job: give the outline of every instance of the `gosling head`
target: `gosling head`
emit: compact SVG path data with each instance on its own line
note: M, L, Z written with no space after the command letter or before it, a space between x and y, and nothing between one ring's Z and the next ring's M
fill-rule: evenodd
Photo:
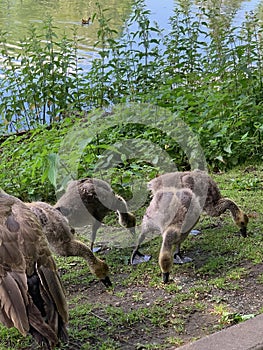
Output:
M92 272L96 275L99 280L104 284L106 288L111 287L112 285L109 275L109 268L107 264L103 261L102 260L97 258L97 261L95 265L91 267Z
M119 217L119 222L121 226L126 227L134 236L135 234L136 219L135 215L129 212L125 213L122 213L117 210L117 213Z
M161 249L159 256L159 264L162 272L163 282L165 284L169 282L169 277L171 269L172 269L173 261L172 255L167 251L162 251Z
M240 233L243 237L247 237L247 225L249 220L247 215L242 211L241 210L235 218L235 222L236 224L240 229Z
M106 278L101 279L101 281L105 286L107 288L111 287L112 285L111 281L109 277L109 276L104 277Z

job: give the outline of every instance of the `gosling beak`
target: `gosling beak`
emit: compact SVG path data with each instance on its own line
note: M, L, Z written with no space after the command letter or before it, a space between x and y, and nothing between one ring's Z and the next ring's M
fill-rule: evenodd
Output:
M109 277L107 276L103 279L101 279L101 282L106 286L104 287L108 288L112 286L112 284Z
M240 230L240 234L244 237L247 237L247 230L246 226L241 226Z
M167 273L162 273L163 281L164 284L167 284L169 281L169 272L165 272Z

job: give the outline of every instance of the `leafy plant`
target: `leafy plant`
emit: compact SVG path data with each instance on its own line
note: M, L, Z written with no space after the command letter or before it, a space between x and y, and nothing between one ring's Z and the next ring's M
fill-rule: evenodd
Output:
M1 53L4 59L3 64L3 68L4 78L0 81L2 92L0 103L0 111L5 129L9 131L17 131L36 128L39 124L43 125L61 121L67 111L68 114L73 105L76 110L79 106L79 99L75 97L78 92L80 68L78 66L78 62L76 50L76 41L69 40L65 35L59 43L57 37L51 18L49 18L44 22L43 29L43 33L38 33L35 27L31 26L29 33L29 37L21 40L19 53L11 52L6 43L6 35L2 33L1 37L2 47Z
M80 116L90 117L89 112L96 107L105 107L122 102L148 102L169 109L188 125L198 137L209 166L214 170L230 168L244 162L248 159L262 160L262 55L262 26L260 20L253 14L248 14L245 21L239 28L232 25L232 20L235 13L230 11L222 16L222 4L215 0L212 7L193 7L192 1L179 2L170 19L171 29L168 35L162 36L162 29L149 20L150 14L142 0L136 0L133 6L131 16L124 24L121 35L111 28L111 20L107 16L107 10L97 3L97 12L92 19L99 24L97 46L99 58L92 61L90 72L85 72L80 68L77 53L77 31L73 28L73 40L68 40L65 36L61 41L57 41L56 30L50 18L45 21L42 34L31 28L28 39L22 41L19 54L8 49L6 43L6 35L2 34L2 52L5 78L1 82L2 95L0 102L0 112L2 116L2 132L36 128L38 124L58 123L63 119L69 117L73 119ZM150 127L143 130L139 127L130 125L116 130L112 129L103 139L99 136L94 149L90 147L86 160L90 164L99 154L99 147L118 141L120 131L125 138L134 130L136 137L142 136L161 146L182 168L190 165L182 150L160 131L154 132ZM134 161L134 168L141 172L141 165ZM83 173L88 168L83 163Z
M242 315L238 313L233 313L225 312L224 314L223 312L220 322L221 322L225 324L236 324L242 322L243 322L252 318L256 316L254 314Z

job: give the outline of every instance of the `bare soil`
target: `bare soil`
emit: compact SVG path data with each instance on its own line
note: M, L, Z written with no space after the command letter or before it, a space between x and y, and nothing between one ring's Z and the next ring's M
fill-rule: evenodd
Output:
M258 276L263 273L263 263L257 265L244 261L241 266L248 272L238 280L238 288L219 288L213 285L208 292L197 291L192 298L187 297L183 300L175 302L176 292L169 293L161 285L157 287L151 287L149 283L150 276L145 273L137 283L133 283L128 286L122 284L127 277L127 273L123 273L121 269L119 273L115 273L111 278L114 285L114 291L109 291L99 282L95 279L88 285L82 282L66 284L67 295L71 298L75 295L82 296L81 301L97 305L92 312L106 326L97 329L95 338L88 338L88 343L98 349L98 339L105 339L109 337L116 341L116 349L132 350L149 349L173 349L199 338L235 324L230 320L224 323L220 322L220 316L215 311L214 304L225 304L230 312L241 315L252 314L257 314L262 307L263 283L258 282ZM130 325L128 321L110 333L104 330L110 328L112 322L105 312L105 307L112 306L121 309L128 314L133 310L150 307L152 305L158 305L164 308L169 308L169 315L166 322L161 321L154 324L145 318ZM190 292L196 281L199 277L192 265L177 271L170 283L180 285L180 295L184 290L186 294ZM71 339L68 349L84 349L82 342ZM203 264L203 257L197 252L191 252L197 267ZM137 300L133 299L135 294L141 296ZM178 339L178 343L169 341L171 339ZM203 305L202 309L197 307L198 303ZM156 264L152 261L146 264ZM70 307L75 308L71 303Z

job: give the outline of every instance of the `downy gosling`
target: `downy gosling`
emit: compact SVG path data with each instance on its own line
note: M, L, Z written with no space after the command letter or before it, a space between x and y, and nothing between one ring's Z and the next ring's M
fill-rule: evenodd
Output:
M127 203L122 197L114 193L114 192L108 183L102 180L93 178L85 178L83 179L70 181L65 192L55 205L56 209L60 210L62 214L68 218L70 224L74 227L79 227L91 224L92 226L91 243L91 250L93 250L94 244L96 237L97 231L100 227L103 221L104 217L112 211L116 212L119 218L120 225L126 228L134 235L135 233L136 219L134 215L128 211Z
M69 224L67 218L62 215L61 212L56 209L52 206L44 202L25 203L35 215L39 221L50 245L52 250L57 254L63 256L79 256L85 259L92 274L93 274L107 287L111 287L112 285L109 275L110 274L108 265L103 261L95 256L86 244L76 239L74 235L75 231Z
M159 263L162 273L164 283L168 283L170 273L175 258L181 263L191 261L191 259L187 257L182 257L180 251L180 247L182 243L187 237L192 228L194 227L200 216L201 208L198 200L195 194L189 189L177 189L172 187L156 191L147 209L142 221L142 227L140 235L138 239L137 245L132 254L131 260L132 264L136 255L143 256L139 251L140 246L147 234L153 231L157 231L162 234L162 244L159 255Z
M240 228L240 233L243 237L247 236L248 217L233 200L223 197L215 181L204 171L199 170L179 172L166 173L152 180L148 184L148 189L152 192L153 196L158 190L168 187L183 188L190 188L198 197L200 204L203 209L209 216L216 217L221 215L227 210L229 210L235 223Z

